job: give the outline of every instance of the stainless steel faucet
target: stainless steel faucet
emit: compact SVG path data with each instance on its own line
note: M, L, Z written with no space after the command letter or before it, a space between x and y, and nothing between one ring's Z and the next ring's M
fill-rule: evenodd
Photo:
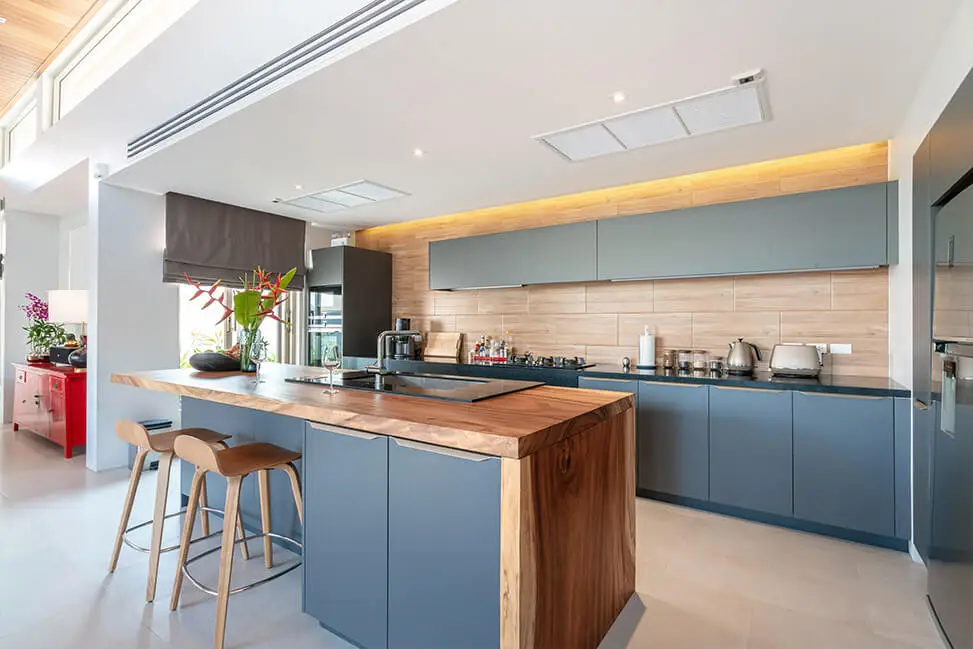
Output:
M388 336L397 335L421 335L421 332L414 330L407 330L401 331L391 330L387 330L380 333L378 337L377 348L377 360L375 365L370 365L365 368L366 371L381 374L391 373L384 368L385 355L385 340Z

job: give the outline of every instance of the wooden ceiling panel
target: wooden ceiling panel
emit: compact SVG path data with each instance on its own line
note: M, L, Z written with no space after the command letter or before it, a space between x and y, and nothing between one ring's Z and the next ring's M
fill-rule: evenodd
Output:
M0 117L7 111L31 82L36 79L76 33L106 0L0 0L0 16L7 21L0 25Z

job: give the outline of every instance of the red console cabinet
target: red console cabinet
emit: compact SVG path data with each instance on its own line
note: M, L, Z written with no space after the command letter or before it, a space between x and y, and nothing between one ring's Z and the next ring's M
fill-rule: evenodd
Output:
M86 445L86 393L87 371L50 364L14 364L16 381L14 393L13 422L14 430L22 428L35 433L63 447L65 458L71 458L74 447Z

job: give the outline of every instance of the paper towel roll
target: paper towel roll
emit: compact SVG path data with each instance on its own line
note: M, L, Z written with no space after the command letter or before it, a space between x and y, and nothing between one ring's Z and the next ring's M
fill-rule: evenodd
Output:
M656 366L655 345L655 336L649 333L645 333L639 336L639 348L638 367L653 368Z

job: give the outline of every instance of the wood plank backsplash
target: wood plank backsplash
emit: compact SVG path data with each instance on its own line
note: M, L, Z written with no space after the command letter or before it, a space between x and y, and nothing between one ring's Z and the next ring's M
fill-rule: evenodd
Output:
M833 373L885 377L889 372L888 327L889 269L803 273L614 283L608 282L530 286L522 288L448 292L428 290L428 241L432 241L618 216L887 181L887 143L880 142L709 172L366 229L358 232L356 245L393 254L393 314L411 318L413 326L425 331L461 331L468 342L484 335L509 337L519 353L528 350L545 355L584 356L589 362L618 364L623 356L636 357L638 336L648 324L657 336L658 355L666 348L704 349L724 356L729 342L740 336L757 344L763 353L779 342L850 343L854 353L832 357L829 369Z

